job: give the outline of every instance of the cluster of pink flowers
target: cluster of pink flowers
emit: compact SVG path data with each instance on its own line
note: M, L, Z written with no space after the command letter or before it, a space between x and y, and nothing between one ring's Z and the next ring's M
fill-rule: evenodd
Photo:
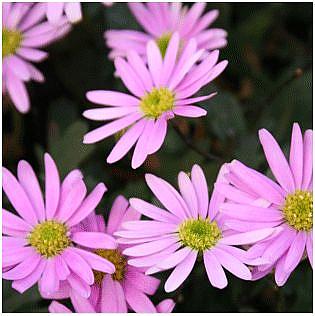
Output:
M125 199L122 195L116 198L110 211L107 223L95 210L107 189L101 182L88 194L82 173L77 169L72 171L61 181L56 164L49 154L44 155L45 177L45 194L30 164L23 160L18 163L16 178L8 169L3 168L3 190L17 214L2 209L2 278L13 281L11 286L22 294L36 283L43 298L53 300L48 308L50 312L72 312L57 300L69 298L75 312L172 312L176 302L168 298L155 305L150 298L158 291L160 280L150 275L172 269L164 286L165 292L173 292L187 279L197 261L198 256L202 257L211 286L221 289L228 285L225 269L242 280L256 280L274 272L277 285L282 286L306 254L312 266L313 197L312 192L312 130L307 130L304 135L296 122L293 126L289 159L288 161L273 136L265 129L259 130L259 138L275 181L236 160L222 165L210 197L207 180L200 166L194 165L189 173L181 171L178 175L178 190L164 180L152 174L145 174L146 183L158 201L158 205L137 198ZM206 115L207 111L194 104L216 95L193 96L222 73L227 65L227 61L219 61L219 48L226 46L226 34L225 30L208 28L218 15L216 10L203 14L206 3L196 3L189 9L178 3L133 3L128 6L145 31L109 30L105 35L115 65L116 73L130 93L102 90L87 92L87 100L105 107L86 110L82 116L95 121L112 121L84 135L84 143L94 143L122 131L122 135L107 158L107 163L114 163L124 156L135 146L131 163L132 168L137 168L145 162L147 156L160 150L166 136L168 120L178 116L197 118ZM71 29L71 23L82 20L81 3L3 3L3 93L8 93L19 112L29 111L30 104L25 85L29 80L43 81L44 77L30 62L42 61L48 54L38 49L65 35Z

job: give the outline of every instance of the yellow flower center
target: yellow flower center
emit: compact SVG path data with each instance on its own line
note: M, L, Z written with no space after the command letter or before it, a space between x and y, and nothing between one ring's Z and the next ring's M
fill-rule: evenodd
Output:
M115 265L115 271L116 272L111 275L113 280L115 280L119 281L123 280L125 275L127 262L126 256L125 258L118 249L98 249L94 252L98 255L108 260ZM105 275L105 273L103 272L94 270L94 279L96 284L101 285L103 279Z
M2 33L2 57L5 57L15 53L20 46L22 39L22 33L16 30L10 30L3 28Z
M179 230L179 238L183 245L191 248L198 251L204 251L209 249L216 245L216 243L220 240L222 236L221 231L215 221L212 222L208 219L203 219L200 218L196 219L189 219L185 221L180 225Z
M160 50L161 54L164 59L166 52L166 51L172 35L171 33L165 33L160 37L156 39L156 42Z
M283 208L284 217L286 221L290 226L299 231L308 231L312 229L313 225L313 196L312 192L308 191L297 190L292 194L287 195L285 201Z
M31 246L35 248L38 253L47 258L50 258L60 254L63 250L70 246L71 242L70 238L68 236L68 230L65 224L58 222L54 220L49 220L35 226L35 227L28 237L28 240Z
M151 92L146 94L141 100L140 105L140 107L142 111L145 115L146 117L151 118L157 119L162 114L165 112L173 109L174 105L175 98L173 93L167 88L153 88Z

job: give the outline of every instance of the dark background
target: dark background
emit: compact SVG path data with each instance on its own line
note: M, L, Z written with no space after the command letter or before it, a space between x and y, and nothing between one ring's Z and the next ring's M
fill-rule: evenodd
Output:
M83 20L63 39L47 48L50 54L49 59L38 66L46 76L45 84L29 84L32 105L30 113L26 115L19 114L5 97L3 101L3 164L15 173L19 159L28 159L43 180L43 152L48 151L54 157L63 176L72 169L78 167L82 169L89 189L102 180L109 189L97 210L107 216L113 199L119 194L124 194L127 198L135 196L149 201L152 197L144 182L144 173L151 172L160 176L175 184L179 170L189 171L194 163L200 164L205 171L211 189L221 162L206 159L187 146L170 125L165 143L159 152L151 156L142 167L134 171L130 166L130 154L118 163L109 166L105 160L115 141L111 138L93 145L81 144L83 133L99 125L85 119L81 115L84 110L91 107L85 98L85 92L95 89L124 90L121 82L113 76L113 63L107 59L108 50L104 43L103 32L107 29L138 29L139 27L123 2L108 8L96 3L85 3L83 7ZM289 150L292 122L299 122L303 129L312 128L312 3L212 3L206 9L219 8L220 16L213 26L228 30L228 45L221 53L221 59L229 59L229 66L217 80L203 89L200 94L218 91L218 96L200 104L209 111L207 117L196 119L176 119L176 123L186 138L204 151L213 153L226 161L236 158L252 167L269 174L257 134L258 129L265 127L274 134L285 151ZM312 269L306 259L293 273L286 285L278 289L271 276L256 282L242 281L228 273L229 285L225 290L218 290L210 286L202 263L197 264L182 288L172 294L165 294L161 286L153 301L157 302L166 297L173 297L178 302L174 312L312 312ZM49 301L41 300L36 286L22 295L11 289L10 282L3 281L3 312L46 312ZM165 279L169 272L157 276ZM4 197L4 207L9 204Z

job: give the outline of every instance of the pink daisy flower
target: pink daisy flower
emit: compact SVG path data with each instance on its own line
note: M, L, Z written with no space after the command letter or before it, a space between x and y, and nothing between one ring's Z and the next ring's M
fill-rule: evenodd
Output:
M13 280L12 287L22 293L38 282L41 291L45 293L51 293L58 290L61 282L65 280L75 290L86 297L90 296L90 285L94 283L93 269L97 269L106 273L115 273L115 267L111 262L89 251L77 248L78 245L94 248L106 247L110 249L116 248L115 239L105 233L85 231L81 232L72 229L90 214L98 204L106 190L104 183L99 183L90 194L86 197L87 190L83 181L83 177L79 170L74 170L68 174L61 184L56 165L50 155L45 153L45 202L42 194L37 178L31 166L25 160L18 163L17 178L7 169L3 167L3 189L12 205L17 212L18 216L4 209L2 213L2 234L2 262L3 272L2 277L7 280Z
M114 30L106 31L104 35L107 44L112 50L108 57L113 58L120 56L126 56L130 50L134 50L140 55L145 55L147 43L151 40L155 40L164 58L171 36L176 32L179 34L181 45L184 46L188 43L190 39L195 38L198 49L203 48L207 50L212 50L224 47L227 43L227 33L224 29L215 28L209 29L209 27L217 18L219 14L219 10L212 10L203 15L207 3L196 3L190 8L179 3L156 3L153 2L149 3L129 3L128 5L131 11L145 32L130 30Z
M57 299L70 297L74 310L81 313L88 312L99 312L104 313L108 312L115 313L125 313L129 310L145 313L155 312L161 308L166 309L167 305L170 312L173 308L175 303L169 305L170 301L165 302L156 308L150 300L147 295L153 295L156 291L160 283L158 279L144 274L143 269L130 266L127 262L128 258L121 253L125 249L124 245L117 244L116 249L109 249L105 247L101 247L96 250L89 249L105 259L110 261L114 264L116 269L114 274L110 275L100 271L94 270L94 283L91 287L91 294L89 298L85 298L79 295L75 292L64 282L60 289L59 293L52 294L49 298L53 298ZM128 205L128 201L122 196L118 196L115 200L109 215L107 225L105 225L104 218L100 215L93 213L78 225L76 229L78 232L93 231L99 233L105 233L111 236L117 231L124 222L131 220L138 220L141 215ZM50 310L60 309L60 304L53 302Z
M254 260L247 260L246 251L234 246L254 243L274 233L274 228L269 228L247 233L235 233L224 226L224 217L218 212L220 204L225 200L223 196L214 191L209 203L208 188L203 171L198 165L194 165L191 172L191 180L185 172L180 172L178 176L179 192L167 182L151 174L146 174L146 181L149 187L156 197L167 210L161 208L137 198L130 199L131 206L139 212L153 220L131 221L125 222L122 226L122 230L114 234L120 237L117 242L121 243L132 244L132 246L124 250L123 254L134 257L127 262L132 266L150 268L145 272L149 274L175 268L165 283L165 291L170 292L175 290L181 285L191 272L198 256L202 256L210 282L214 287L221 288L226 287L228 282L223 267L241 279L251 280L251 272L245 264L255 264L267 263L259 258ZM218 177L220 183L222 170Z
M26 88L26 82L33 80L39 82L44 82L44 76L38 69L33 66L31 62L39 62L45 59L49 54L39 49L47 45L63 36L70 30L70 26L65 19L61 19L57 25L52 25L45 20L45 3L16 3L4 2L2 6L2 79L3 83L2 88L2 94L8 93L12 101L20 113L26 113L30 107L29 97Z
M198 50L195 39L190 40L178 58L180 40L177 32L172 36L163 61L159 48L154 41L150 41L147 46L147 53L148 67L134 50L127 53L127 60L118 56L115 61L116 70L125 85L132 95L113 91L91 91L87 93L88 100L97 104L105 105L107 107L87 110L83 114L86 118L98 121L114 120L86 134L83 142L87 144L97 142L122 130L127 129L114 147L107 159L107 163L113 163L121 159L135 144L135 148L132 160L132 168L137 168L144 162L147 156L159 150L165 138L167 130L167 120L172 118L176 115L187 117L199 117L207 114L205 110L192 104L214 97L215 94L192 98L193 95L219 75L227 65L227 61L223 61L217 64L219 52L215 51L211 53L199 64L198 60L205 50Z
M227 198L227 202L221 205L221 212L230 218L225 224L233 230L244 232L259 228L279 227L283 229L279 233L256 244L247 253L252 258L261 257L272 262L269 264L258 266L253 271L254 280L260 278L275 269L275 280L278 286L282 286L302 259L305 249L312 266L313 222L312 162L312 140L313 134L312 130L307 130L303 136L299 126L296 122L293 126L289 162L285 157L273 136L265 129L259 130L259 137L267 160L276 182L256 171L247 167L239 161L234 161L228 165L229 171L226 176L230 184L217 184L216 188Z
M47 18L49 22L54 24L59 23L62 18L65 17L67 18L69 22L73 23L77 23L82 20L82 16L81 3L79 2L49 2L47 3L46 4L46 12Z

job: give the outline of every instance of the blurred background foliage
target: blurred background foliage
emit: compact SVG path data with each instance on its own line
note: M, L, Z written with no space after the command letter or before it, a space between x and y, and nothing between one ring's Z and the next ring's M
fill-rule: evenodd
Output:
M75 26L66 37L48 48L50 54L49 59L39 65L46 78L45 84L31 83L28 87L31 95L32 107L30 113L24 116L18 113L6 98L3 103L3 164L15 172L20 159L29 160L43 180L43 154L46 150L53 155L63 176L72 169L78 167L82 169L89 189L102 180L109 189L97 210L107 216L113 199L120 193L128 197L136 196L150 201L152 197L144 182L144 173L149 172L159 175L175 185L178 171L189 171L194 163L200 164L206 172L210 192L221 163L235 158L262 171L266 171L267 167L257 136L258 129L265 127L272 132L287 152L289 148L292 122L299 122L303 129L312 127L312 3L208 3L207 9L220 9L220 16L213 26L226 29L229 34L227 47L221 51L221 59L228 59L229 65L224 73L213 83L203 89L199 94L219 91L216 97L200 104L209 111L206 117L198 119L176 119L176 125L185 138L203 151L220 156L220 161L207 159L186 145L170 124L166 141L160 151L149 158L142 167L134 171L130 166L130 155L116 164L108 165L105 160L114 143L114 138L92 145L82 145L82 137L86 131L99 125L84 119L81 113L91 106L85 98L85 93L92 89L124 90L121 82L113 76L113 64L107 57L108 51L103 39L103 32L108 29L140 29L125 3L117 3L108 8L99 3L84 3L83 8L83 21ZM180 289L168 295L162 289L163 283L153 299L155 303L166 297L173 297L177 303L175 312L312 312L312 270L306 259L294 272L284 287L278 289L271 276L253 283L240 280L228 273L229 285L225 290L213 289L208 281L202 264L196 266L192 274ZM49 301L41 300L36 287L21 295L11 289L9 282L3 282L3 312L46 312ZM164 280L169 272L159 276Z

